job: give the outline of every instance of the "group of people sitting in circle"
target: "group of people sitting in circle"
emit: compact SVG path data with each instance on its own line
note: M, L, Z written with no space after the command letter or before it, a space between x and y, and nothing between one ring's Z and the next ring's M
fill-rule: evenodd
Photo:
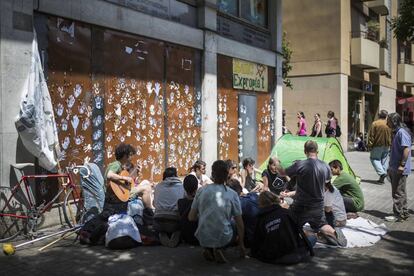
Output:
M108 181L123 181L137 183L131 190L131 198L128 203L120 201L111 190L110 186L106 187L104 211L96 217L101 222L106 222L111 215L130 211L132 202L138 202L141 209L137 223L141 236L149 236L148 227L150 223L157 242L168 247L176 247L180 242L203 247L203 255L206 260L221 263L228 262L225 252L225 248L238 245L241 257L245 257L249 247L251 256L265 262L285 264L291 264L299 262L313 254L313 247L316 241L338 246L346 246L346 240L339 227L344 226L348 216L353 216L365 206L362 192L356 180L344 171L340 160L334 160L328 164L318 158L318 144L310 139L303 147L307 159L294 162L291 166L284 168L276 157L271 157L266 168L262 173L262 181L257 181L255 177L258 171L254 166L255 162L252 158L243 159L241 173L237 163L231 160L218 160L213 163L211 169L211 178L206 175L206 162L196 161L189 174L182 180L178 177L176 168L168 166L163 173L163 180L155 185L146 180L141 182L128 176L121 176L120 172L128 165L135 150L131 145L121 144L116 148L116 161L108 165L104 178ZM311 227L302 228L307 222Z

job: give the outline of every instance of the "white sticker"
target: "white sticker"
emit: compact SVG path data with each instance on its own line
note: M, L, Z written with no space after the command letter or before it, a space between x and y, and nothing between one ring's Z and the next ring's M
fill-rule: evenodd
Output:
M133 50L131 47L125 46L125 51L127 54L131 54Z
M79 97L82 92L82 86L80 84L76 84L74 90L74 95L77 99Z
M77 115L74 115L71 121L72 126L74 131L75 137L76 135L77 128L79 124L79 119Z
M66 119L62 119L61 124L61 130L63 131L67 131L68 125L68 124Z
M63 144L62 142L62 147L65 151L67 149L70 143L70 139L67 135L64 139Z
M75 97L72 95L70 95L67 100L67 104L69 108L72 108L75 102Z

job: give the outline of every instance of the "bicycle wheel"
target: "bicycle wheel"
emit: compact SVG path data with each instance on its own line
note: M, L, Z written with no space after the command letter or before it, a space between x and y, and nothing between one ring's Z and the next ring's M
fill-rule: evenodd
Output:
M18 216L27 216L26 210L24 206L16 201L12 201L6 206L2 206L0 213L0 242L5 242L13 239L23 232L26 231L28 218L15 217Z
M88 198L88 205L98 206L95 208L90 208L90 210L87 210L84 203L83 196L80 196L78 199L76 196L77 193L71 188L67 193L65 197L63 208L63 212L65 220L69 227L73 227L77 225L83 224L86 220L90 219L90 211L93 211L93 214L99 214L102 210L97 202L99 202L97 198L94 194L90 194Z

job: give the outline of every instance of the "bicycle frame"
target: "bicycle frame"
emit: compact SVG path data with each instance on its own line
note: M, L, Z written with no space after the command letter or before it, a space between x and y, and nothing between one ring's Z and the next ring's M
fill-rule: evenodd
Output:
M61 195L62 193L67 191L68 189L72 188L76 198L80 198L80 194L77 190L72 174L68 171L74 168L67 168L68 172L67 173L53 174L31 175L22 175L18 184L13 187L11 191L11 194L8 198L3 208L0 212L0 216L6 217L10 217L22 219L29 219L33 218L33 214L35 215L34 217L41 215L51 208L51 207ZM66 180L66 182L60 184L60 187L57 194L49 201L44 205L42 206L43 203L36 207L36 202L29 180L44 179L47 178L52 178L57 179L61 178ZM27 206L28 213L24 215L7 213L3 213L4 211L13 199L19 190L20 188L24 195ZM24 190L22 185L24 184Z
M44 206L43 206L39 212L42 214L51 207L51 206L62 193L66 188L66 186L75 187L71 176L68 172L64 174L54 174L32 175L23 175L20 180L18 185L12 188L12 193L8 199L5 206L7 206L14 197L14 196L18 191L20 187L23 192L22 183L24 183L24 187L26 194L26 199L28 204L27 209L32 210L36 208L35 200L32 189L28 180L32 179L36 179L43 178L41 179L50 178L65 178L69 180L66 184L60 184L64 188L60 188L58 193ZM0 216L8 216L20 218L29 218L29 216L16 215L8 214L1 214L0 212Z

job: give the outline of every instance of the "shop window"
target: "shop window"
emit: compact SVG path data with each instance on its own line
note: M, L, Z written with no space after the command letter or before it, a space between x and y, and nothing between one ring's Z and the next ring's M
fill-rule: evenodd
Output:
M266 4L266 0L241 0L241 17L256 25L263 26L261 27L266 27L266 13L267 9Z
M218 7L219 11L235 16L238 16L238 0L219 0L218 3Z
M263 27L267 27L267 0L218 0L218 9L220 12L228 14L237 17L241 18L255 25Z

